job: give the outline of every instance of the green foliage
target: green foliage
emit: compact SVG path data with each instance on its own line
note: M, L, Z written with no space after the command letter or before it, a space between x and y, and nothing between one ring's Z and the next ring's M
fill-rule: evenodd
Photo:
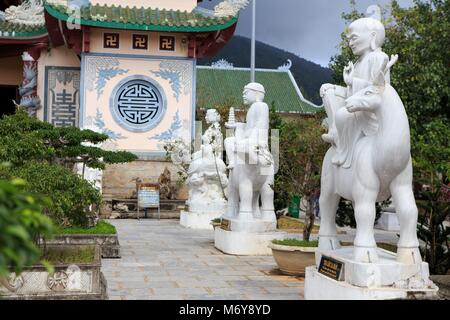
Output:
M28 116L25 110L19 108L14 115L4 116L0 121L0 161L7 161L17 165L21 165L30 160L47 161L53 164L59 164L70 168L76 163L82 163L92 168L100 169L104 169L105 164L121 163L136 160L136 156L127 152L118 152L106 151L92 145L106 141L109 136L89 130L84 130L74 127L56 127L50 124Z
M25 187L27 191L46 195L53 201L44 207L44 213L50 217L55 223L61 226L69 226L73 225L82 226L87 226L89 222L89 218L95 214L95 209L100 207L101 203L101 194L92 184L80 176L61 166L49 164L45 162L37 162L31 161L21 166L0 170L0 177L8 179L15 178L22 178L29 182Z
M336 215L336 224L341 227L348 226L352 228L356 228L356 221L354 213L354 209L351 201L346 200L341 198L339 205ZM383 202L377 202L375 208L376 206L376 212L375 225L381 216L383 208L386 208L390 203L390 201L385 201Z
M36 244L40 236L48 237L52 234L53 228L51 220L47 217L41 214L43 206L48 206L49 200L41 197L37 197L23 190L25 185L23 180L16 179L11 182L0 180L0 278L6 276L10 270L19 273L26 267L31 265L37 261L41 255L40 251Z
M318 241L307 241L295 239L286 239L282 240L272 240L272 243L278 245L290 246L299 247L318 247Z
M413 144L413 148L415 173L417 203L420 210L418 230L418 236L425 244L421 251L424 258L429 264L431 273L436 274L446 274L450 267L450 228L443 225L444 221L450 217L450 189L449 185L450 169L450 128L440 119L425 124L423 134L416 134L416 139Z
M64 228L58 227L56 230L55 234L58 235L65 235L80 234L103 235L113 235L117 234L117 231L115 227L107 221L101 220L94 227L90 228L86 228L74 227Z
M270 120L272 127L279 129L279 169L276 173L274 186L275 194L275 199L274 203L277 210L287 207L291 198L296 194L300 194L302 198L306 198L309 204L306 216L305 226L303 234L303 239L308 240L314 226L314 218L313 207L314 197L320 189L321 165L324 156L328 147L327 144L320 138L323 132L322 121L323 116L321 113L305 118L297 118L290 121L284 121L273 112L274 108L272 108Z

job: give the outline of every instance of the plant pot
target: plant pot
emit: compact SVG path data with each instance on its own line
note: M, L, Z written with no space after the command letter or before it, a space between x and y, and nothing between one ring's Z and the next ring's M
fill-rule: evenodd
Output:
M316 247L305 247L293 246L279 245L271 243L270 242L269 246L272 250L273 256L278 266L282 273L289 275L298 276L305 276L305 268L309 266L315 265L315 253L317 249Z

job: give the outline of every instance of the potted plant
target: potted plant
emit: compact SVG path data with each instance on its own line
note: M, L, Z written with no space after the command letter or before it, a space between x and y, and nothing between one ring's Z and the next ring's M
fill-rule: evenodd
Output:
M318 241L307 241L295 239L286 239L284 240L274 240L268 245L272 249L272 253L277 264L282 273L297 276L304 276L306 267L310 266L315 264L315 252L318 245Z
M315 265L315 252L318 245L318 241L310 241L310 237L314 227L315 215L320 187L320 166L328 145L322 141L321 136L323 132L321 114L312 117L285 122L281 119L281 124L276 125L280 131L279 169L276 177L274 191L283 190L291 195L300 194L307 204L305 211L305 217L302 240L293 239L279 240L274 240L269 246L272 250L274 258L282 272L289 274L304 275L305 266Z

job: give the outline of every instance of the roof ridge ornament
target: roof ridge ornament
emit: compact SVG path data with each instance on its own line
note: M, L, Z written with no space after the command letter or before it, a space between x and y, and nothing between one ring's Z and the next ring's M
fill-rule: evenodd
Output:
M282 71L286 71L290 70L292 66L292 63L291 59L287 59L287 62L284 64L278 67L278 70Z
M250 0L225 0L218 4L214 9L214 16L217 17L223 17L236 16L239 12L239 11L243 9L249 4Z
M217 61L212 63L211 66L212 67L218 69L233 69L234 67L233 63L231 63L224 59L221 59Z
M20 24L24 25L39 26L45 26L44 11L44 7L43 0L24 0L20 5L16 6L11 6L6 9L4 13L0 14L0 20L4 20L8 22Z

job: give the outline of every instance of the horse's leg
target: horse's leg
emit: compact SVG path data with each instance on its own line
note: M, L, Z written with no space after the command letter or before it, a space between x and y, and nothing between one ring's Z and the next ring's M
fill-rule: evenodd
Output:
M268 182L267 182L262 186L261 191L262 215L262 219L270 221L276 221L276 218L274 204L274 192L272 188Z
M331 160L333 154L330 150L324 158L322 171L321 184L321 192L319 200L319 207L321 219L319 235L319 248L322 250L334 250L340 247L340 245L337 236L337 231L335 219L340 197L334 190L334 169Z
M253 205L252 203L253 213L255 218L260 218L261 214L259 206L259 200L260 196L259 192L255 191L253 193Z
M250 179L246 178L239 181L239 196L240 200L239 207L239 220L253 220L253 185Z
M230 218L232 218L236 217L237 212L239 203L239 200L238 185L235 184L235 173L237 172L233 171L239 169L237 168L232 171L230 173L229 185L228 190L228 200L226 216Z
M353 190L357 190L354 196L354 207L356 223L357 223L356 236L354 242L354 260L366 263L371 263L378 262L377 247L374 235L374 225L376 214L375 204L378 196L378 190L365 187L360 183L356 183Z
M412 188L412 165L411 159L406 169L392 181L390 188L394 204L397 212L400 225L400 238L398 243L397 256L397 261L402 263L411 264L418 263L422 261L419 249L419 243L417 237L417 228L418 212Z

